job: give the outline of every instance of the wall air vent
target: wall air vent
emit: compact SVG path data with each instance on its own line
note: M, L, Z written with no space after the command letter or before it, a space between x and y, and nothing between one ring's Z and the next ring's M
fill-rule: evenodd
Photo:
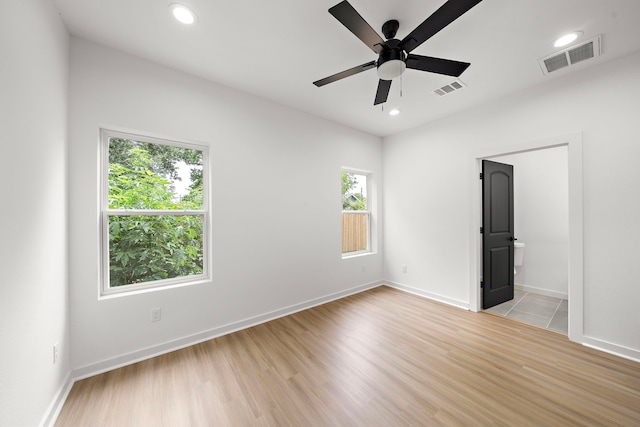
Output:
M443 96L445 95L461 89L466 86L461 80L456 80L452 82L439 88L434 90L434 93L439 96Z
M567 67L592 58L600 56L601 52L601 34L591 39L582 43L570 47L554 53L538 60L543 73L546 75L557 70Z

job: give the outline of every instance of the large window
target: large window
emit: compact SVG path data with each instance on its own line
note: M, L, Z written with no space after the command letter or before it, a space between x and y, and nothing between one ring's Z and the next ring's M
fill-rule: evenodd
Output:
M361 172L343 170L341 178L342 184L342 251L343 257L355 255L370 251L370 233L371 213L368 198L368 187L369 175Z
M103 265L102 294L106 294L203 280L208 277L208 246L207 147L106 130L102 130L102 231Z

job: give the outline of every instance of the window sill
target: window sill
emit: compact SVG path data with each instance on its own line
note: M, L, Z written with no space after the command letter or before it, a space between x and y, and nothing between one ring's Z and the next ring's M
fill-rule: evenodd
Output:
M211 281L207 275L203 277L200 277L194 280L186 281L182 281L175 283L171 283L144 287L140 287L125 289L129 286L136 286L134 285L126 285L122 287L123 289L114 290L113 288L109 290L103 290L99 296L98 300L104 300L122 297L137 295L146 293L179 288L207 283Z
M359 251L361 252L355 252L341 255L343 260L345 259L356 258L377 254L373 251Z

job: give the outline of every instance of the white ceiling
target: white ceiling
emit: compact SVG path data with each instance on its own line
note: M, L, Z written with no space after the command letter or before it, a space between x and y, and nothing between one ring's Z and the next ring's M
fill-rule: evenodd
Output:
M99 43L249 93L380 136L394 134L455 112L640 50L640 0L485 0L414 50L415 54L447 58L472 63L460 78L468 87L443 97L434 96L433 90L454 80L450 77L407 69L402 78L402 98L399 80L394 80L385 110L398 105L404 112L393 118L373 103L378 81L375 70L366 71L320 88L315 87L311 82L376 59L374 53L327 12L341 0L226 0L53 0L72 35ZM400 40L443 4L445 0L348 0L378 33L385 20L396 19L401 23L397 36ZM576 29L585 33L575 44L602 33L602 56L547 75L542 73L537 60L554 52L553 41L562 34ZM169 3L180 2L196 11L198 23L192 26L180 25L170 14Z

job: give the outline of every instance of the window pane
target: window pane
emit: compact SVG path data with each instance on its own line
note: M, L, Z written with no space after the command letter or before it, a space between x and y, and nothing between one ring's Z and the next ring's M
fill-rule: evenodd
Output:
M368 249L368 223L369 217L368 213L343 213L342 218L342 253L354 252L359 251L363 251Z
M367 195L366 191L367 187L367 176L353 173L342 172L342 210L367 210Z
M108 203L110 209L146 209L169 210L201 210L203 206L203 152L199 150L111 137L109 141L109 159L108 180L109 184Z
M109 220L109 286L113 287L185 276L199 275L203 273L203 215L178 215L130 216L110 215Z

